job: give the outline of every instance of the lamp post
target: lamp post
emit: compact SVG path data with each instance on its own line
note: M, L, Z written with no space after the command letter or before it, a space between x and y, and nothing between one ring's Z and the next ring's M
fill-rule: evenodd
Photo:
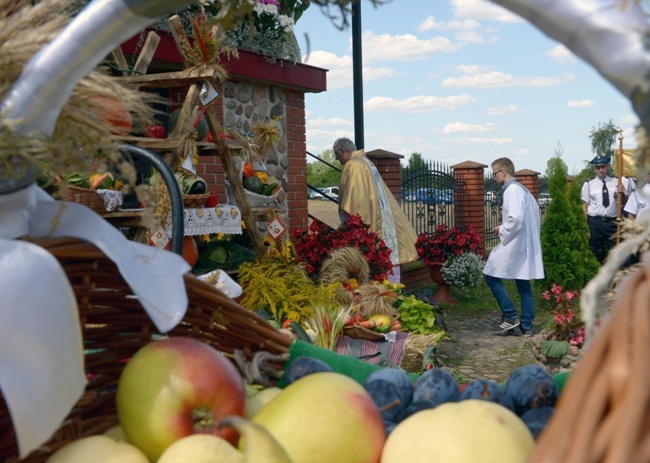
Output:
M362 46L361 33L361 1L352 2L351 12L353 59L353 87L355 142L357 149L364 149L364 127L363 104Z

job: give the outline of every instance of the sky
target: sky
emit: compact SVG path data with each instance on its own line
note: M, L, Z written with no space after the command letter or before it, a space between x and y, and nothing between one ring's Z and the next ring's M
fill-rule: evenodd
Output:
M610 121L622 129L624 149L637 147L634 133L638 120L628 100L592 68L575 56L564 46L548 38L525 20L485 0L397 0L375 7L367 0L361 2L363 75L364 137L366 151L381 149L403 155L402 165L406 164L411 154L416 152L429 159L452 165L468 160L490 165L494 159L505 156L512 159L516 170L529 169L544 174L548 161L560 146L570 174L580 171L594 157L589 136L592 129ZM307 151L317 155L331 148L335 138L345 136L355 140L351 28L341 31L313 3L296 24L295 31L305 64L327 69L327 92L305 94Z

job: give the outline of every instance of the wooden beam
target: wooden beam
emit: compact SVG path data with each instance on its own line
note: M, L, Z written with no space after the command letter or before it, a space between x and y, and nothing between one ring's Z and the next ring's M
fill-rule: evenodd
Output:
M133 70L130 74L145 74L153 58L157 48L161 40L160 36L155 31L150 31L147 35L143 48L137 59Z
M212 68L198 69L194 68L175 72L141 75L133 75L123 78L118 76L117 80L129 84L134 84L140 87L155 88L164 88L188 85L198 82L212 82L216 80L218 76L218 72Z

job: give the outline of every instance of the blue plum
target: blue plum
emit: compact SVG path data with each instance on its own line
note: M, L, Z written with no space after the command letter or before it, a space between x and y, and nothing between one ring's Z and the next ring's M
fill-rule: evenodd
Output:
M512 399L503 386L492 380L486 379L478 379L469 383L461 393L460 396L460 400L474 399L490 401L501 405L514 412L514 405Z
M450 373L442 369L434 368L423 373L414 385L413 401L420 401L424 399L428 399L433 401L437 405L448 402L454 402L458 401L460 394L459 386Z
M387 381L395 384L400 392L402 399L405 404L409 404L412 400L413 396L413 386L410 378L407 373L402 370L391 368L384 368L373 372L367 377L364 383L364 386L373 381L378 379Z
M439 404L434 401L430 399L423 399L411 402L407 407L404 414L403 419L405 419L414 414L420 411L434 408Z
M288 367L285 371L285 380L287 385L288 385L307 375L318 372L331 372L332 368L322 360L310 357L298 357L290 363Z
M515 407L515 412L520 416L527 411L531 409L543 407L553 407L558 397L559 391L556 383L551 375L545 369L540 366L535 364L530 364L519 368L512 372L506 383L506 390L512 399Z
M555 408L549 407L540 407L531 409L521 415L521 418L533 435L536 440L540 434L546 427L549 421L555 412Z
M397 423L401 421L407 405L403 400L398 388L394 383L380 379L375 379L367 383L364 387L379 409L384 421L388 421Z

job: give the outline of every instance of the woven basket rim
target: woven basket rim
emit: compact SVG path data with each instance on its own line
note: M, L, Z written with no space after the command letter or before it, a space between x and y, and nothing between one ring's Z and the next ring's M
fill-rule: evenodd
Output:
M356 339L360 339L372 341L377 341L385 339L383 334L370 330L359 325L349 325L343 327L343 334L352 338Z

